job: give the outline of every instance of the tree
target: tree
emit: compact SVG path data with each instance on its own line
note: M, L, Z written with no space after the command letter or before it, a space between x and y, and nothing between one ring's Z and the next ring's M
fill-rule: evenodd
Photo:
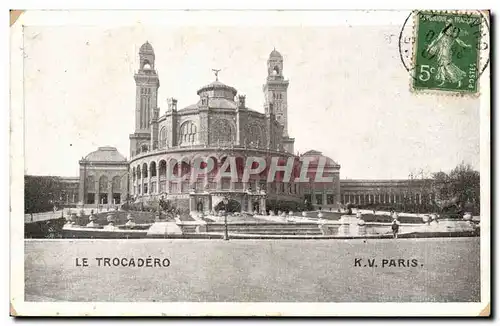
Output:
M58 204L59 198L62 191L62 185L58 177L46 176L32 176L26 175L24 179L25 181L25 189L24 193L25 201L25 213L33 213L49 211L53 210L53 206Z
M464 210L469 211L471 210L478 213L480 208L480 175L479 171L474 170L470 164L466 164L462 162L449 173L439 172L433 174L433 184L432 186L437 198L440 200L455 200Z

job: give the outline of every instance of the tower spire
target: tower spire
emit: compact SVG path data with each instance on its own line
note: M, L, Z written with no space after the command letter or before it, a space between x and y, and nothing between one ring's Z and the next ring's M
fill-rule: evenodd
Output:
M270 54L267 63L268 74L266 80L266 84L264 84L263 89L265 96L267 111L275 114L277 120L283 127L283 134L286 138L288 135L287 120L287 95L288 81L284 79L283 72L283 56L273 46L273 50Z

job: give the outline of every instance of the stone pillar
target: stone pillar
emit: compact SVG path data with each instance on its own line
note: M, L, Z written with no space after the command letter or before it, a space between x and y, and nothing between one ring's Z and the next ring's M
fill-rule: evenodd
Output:
M131 179L128 181L133 183L132 184L130 187L130 191L134 197L137 193L137 177L136 172L135 172ZM134 189L135 187L135 191Z
M85 197L86 199L85 192L86 192L85 185L87 188L90 186L86 185L87 179L86 181L87 176L85 175L84 170L83 168L80 168L80 177L79 184L78 199L82 204L86 204Z
M396 203L396 194L394 194L393 197L394 197L393 202Z
M358 194L358 205L361 204L361 194Z
M140 189L139 193L141 194L142 197L144 195L144 191L143 187L144 181L144 173L141 168L140 184L139 189Z
M100 175L96 176L95 175L94 187L94 191L95 195L94 204L100 204L100 196L99 181Z
M107 193L107 198L108 206L112 204L113 204L113 200L112 187L112 177L111 180L108 181L107 189L108 195Z
M267 212L266 203L266 199L265 197L261 197L260 200L260 211L263 212Z
M148 195L151 196L152 192L152 175L151 170L148 165L148 177L147 181L148 185Z
M209 195L204 198L204 211L211 211L212 209L211 196Z
M247 196L247 212L248 212L252 213L253 211L253 203L252 196L248 195Z
M328 205L327 204L327 195L325 191L324 191L322 195L322 206Z
M230 188L231 191L234 191L235 189L235 184L236 183L232 182L231 178L229 178Z
M184 161L179 161L177 162L178 166L178 174L177 176L178 180L176 180L177 186L177 191L178 193L182 193L183 192L182 185L182 177L181 179L182 171L182 162Z
M190 195L189 198L189 211L192 212L196 211L196 197L192 195Z
M160 192L160 167L159 163L157 164L156 165L156 193L159 194Z

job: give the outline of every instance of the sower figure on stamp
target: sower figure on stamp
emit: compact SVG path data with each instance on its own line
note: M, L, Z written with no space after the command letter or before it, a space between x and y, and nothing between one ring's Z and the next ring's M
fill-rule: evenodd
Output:
M466 73L453 63L452 56L454 55L452 48L455 42L460 46L464 48L471 48L471 45L464 42L458 37L467 35L467 31L463 30L453 25L451 19L447 22L446 26L440 33L428 46L426 50L431 57L436 57L437 65L438 63L435 79L440 82L439 86L442 86L445 82L461 84L461 80L466 76Z

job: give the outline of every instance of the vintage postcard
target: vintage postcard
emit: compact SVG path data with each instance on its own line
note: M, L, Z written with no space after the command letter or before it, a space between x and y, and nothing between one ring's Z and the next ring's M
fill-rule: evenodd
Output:
M203 11L164 10L148 11L37 11L11 12L11 280L10 307L12 316L490 316L490 12L477 10L337 11Z

